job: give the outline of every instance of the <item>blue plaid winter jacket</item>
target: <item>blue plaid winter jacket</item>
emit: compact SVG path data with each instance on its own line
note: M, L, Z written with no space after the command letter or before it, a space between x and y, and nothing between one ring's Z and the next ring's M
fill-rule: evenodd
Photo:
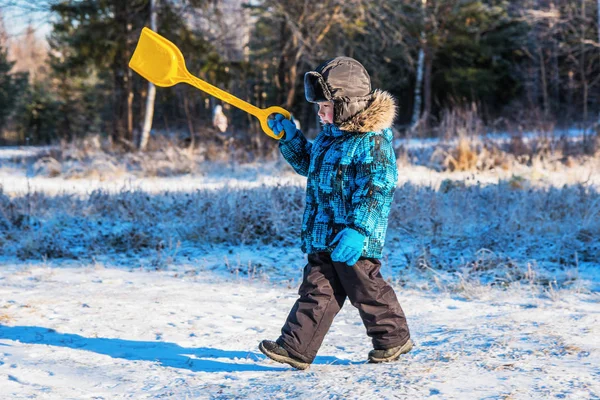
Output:
M381 258L386 233L390 208L397 182L397 171L395 154L393 150L391 125L395 116L396 108L393 97L384 91L375 91L374 99L368 107L350 120L338 126L327 124L311 144L300 131L287 142L279 141L280 150L283 156L300 175L307 176L306 204L302 226L302 249L305 253L332 252L336 246L330 244L338 232L347 227L354 229L366 235L362 257Z

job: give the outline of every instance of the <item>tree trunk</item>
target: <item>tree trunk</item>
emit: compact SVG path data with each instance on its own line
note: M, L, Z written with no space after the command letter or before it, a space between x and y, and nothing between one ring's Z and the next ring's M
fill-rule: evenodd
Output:
M551 94L550 109L554 114L559 109L560 101L560 74L558 56L559 58L559 40L556 25L557 27L557 22L553 18L550 23L550 39L551 43L550 54L550 68L549 75L551 80L550 85ZM556 6L554 0L551 3L551 9L556 11Z
M285 106L288 110L291 110L293 106L297 88L298 67L301 59L304 53L304 47L300 47L297 51L295 56L290 65L287 77L288 77L288 87L286 99Z
M421 32L421 46L419 50L417 67L413 108L413 113L411 121L411 129L415 129L420 121L422 100L422 90L424 69L425 49L427 44L425 30L425 8L427 4L427 0L422 0L422 17L423 29Z
M575 74L572 70L568 70L568 85L566 101L567 107L567 120L571 120L573 116L574 106L573 108L574 102L574 98L575 86L576 86L574 78Z
M583 100L582 98L583 104L583 119L584 123L588 123L588 107L589 89L587 79L586 80L584 76L583 83Z
M536 119L537 117L539 120L540 100L543 100L543 93L545 89L543 86L542 77L542 59L539 54L544 44L542 41L542 24L534 21L530 32L531 38L531 57L529 73L529 78L525 84L530 86L529 97L530 106L536 113ZM527 4L529 9L538 10L540 9L540 0L534 0Z
M189 104L188 97L186 91L182 91L183 102L184 110L190 135L190 139L189 148L192 149L195 147L195 132L191 115L189 108Z
M117 60L115 60L113 68L114 83L113 100L113 129L111 137L114 145L121 142L121 138L125 136L126 129L123 123L123 110L125 105L123 102L124 97L123 94L125 90L124 87L123 71L119 68L119 64Z
M139 151L145 151L148 142L153 120L154 109L156 92L156 88L154 84L148 81L148 88L146 100L144 118L139 145ZM157 15L156 8L158 0L149 0L150 16L150 27L153 31L157 31Z
M288 67L287 65L286 44L286 40L290 40L288 36L289 36L289 32L286 32L286 23L284 19L280 26L280 45L279 49L280 55L275 84L276 82L277 93L276 100L278 105L283 105L283 94L286 89L286 71Z
M553 111L555 112L559 110L560 104L560 74L558 56L559 51L558 40L553 36L552 43L551 56L552 60L551 65L552 85L551 83L552 95L552 102L551 106Z
M543 100L544 116L546 118L549 116L550 112L547 80L545 64L545 61L541 47L538 47L538 54L540 65L540 71L542 91Z
M429 120L431 115L432 109L432 73L433 55L433 51L431 48L427 48L424 56L425 60L424 81L424 111L423 120L424 128L427 129L429 125Z
M597 25L598 33L598 41L599 47L600 45L600 0L597 0L597 17L598 21ZM598 123L598 127L597 131L599 138L600 136L600 112L599 110ZM599 48L600 51L600 47Z
M582 82L583 94L583 120L584 124L588 122L588 94L589 90L586 71L585 66L586 59L585 54L585 43L584 45L586 26L585 27L586 13L586 0L581 0L581 16L582 20L581 27L580 64L580 74Z
M413 130L417 126L420 119L421 112L422 94L423 77L424 63L424 50L422 46L419 50L418 58L417 71L414 96L413 109L413 113L411 121L411 127ZM425 47L425 44L421 45Z
M288 75L289 79L289 85L286 99L285 106L287 110L291 110L293 105L296 92L296 81L298 73L298 67L297 62L290 66Z
M131 69L128 65L132 54L130 45L132 25L130 21L130 8L127 4L124 9L124 39L123 37L124 45L122 63L124 74L126 95L126 108L125 112L126 124L126 135L125 139L129 142L128 145L134 145L133 138L133 101L134 97L133 86L133 74Z
M129 36L131 29L131 25L129 22L128 7L127 2L115 1L115 20L117 28L117 39L119 42L115 56L113 70L115 86L114 91L114 119L112 140L114 144L131 144L133 132L133 114L132 110L133 98L132 75L131 70L128 65L131 54L129 47Z

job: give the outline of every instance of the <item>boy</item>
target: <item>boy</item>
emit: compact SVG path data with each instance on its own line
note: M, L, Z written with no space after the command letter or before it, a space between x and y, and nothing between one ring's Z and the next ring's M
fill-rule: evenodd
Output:
M302 250L309 255L299 292L300 297L292 308L279 338L275 341L263 340L258 348L271 359L288 364L298 369L306 369L313 361L328 329L347 297L358 310L374 347L368 356L369 362L376 363L396 360L412 348L407 321L393 290L383 279L379 271L389 212L397 180L395 157L391 142L393 134L390 128L396 113L395 101L391 95L379 90L372 91L369 74L358 61L347 57L338 57L324 63L315 70L305 74L305 92L307 101L319 104L319 116L325 126L311 144L291 121L278 114L268 123L275 133L286 132L279 145L283 156L300 175L307 176L306 206L302 227Z

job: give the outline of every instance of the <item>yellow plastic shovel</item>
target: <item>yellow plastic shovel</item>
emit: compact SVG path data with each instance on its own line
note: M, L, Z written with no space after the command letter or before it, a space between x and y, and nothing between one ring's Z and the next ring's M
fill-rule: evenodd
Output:
M276 136L267 123L269 116L275 113L279 113L290 119L290 112L280 107L274 106L263 109L257 107L226 92L194 76L187 70L184 58L180 50L170 41L148 28L143 28L137 46L129 63L129 67L154 84L161 87L169 87L182 82L187 83L217 98L241 109L258 118L264 133L275 139L281 139L283 132Z

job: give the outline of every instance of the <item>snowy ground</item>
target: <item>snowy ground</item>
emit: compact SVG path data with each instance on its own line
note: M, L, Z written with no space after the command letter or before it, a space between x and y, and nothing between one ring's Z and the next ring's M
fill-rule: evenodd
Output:
M556 252L540 234L522 238L507 254L518 262L519 268L507 263L497 273L484 270L497 257L484 251L477 256L481 270L448 271L407 265L405 258L436 242L407 241L411 233L401 226L391 231L382 274L392 282L408 318L416 347L398 362L378 366L364 363L371 346L356 310L348 303L335 321L314 365L303 372L267 360L256 348L261 339L275 339L295 299L304 259L299 250L273 246L237 246L213 244L205 248L184 243L180 258L163 253L159 264L156 257L114 253L93 256L94 260L20 260L0 254L0 399L165 398L188 399L343 398L536 399L541 398L600 399L600 271L594 257L598 248L595 218L600 215L600 203L591 199L582 243L574 250L575 262L558 269L546 269L521 254L521 241L530 244L534 255ZM66 193L85 197L95 189L116 193L132 189L155 193L167 191L182 192L209 189L229 193L236 188L247 188L303 186L303 179L277 163L241 167L234 171L217 169L206 175L151 179L124 177L107 181L28 177L24 168L1 161L15 156L13 148L6 158L0 149L0 182L6 195L16 197L39 191L45 196ZM584 165L550 171L531 167L518 171L489 171L485 173L443 173L412 165L401 170L401 182L437 189L444 180L462 181L465 185L494 184L519 174L518 192L507 200L523 199L537 205L532 189L582 184L596 191L600 188L598 165ZM459 195L450 198L449 207L467 208ZM489 215L488 205L474 202L470 207L483 214ZM473 229L483 229L489 222L478 217ZM579 263L577 251L587 250L588 261ZM437 247L449 240L465 240L441 235ZM443 213L444 228L455 220ZM56 229L69 223L71 219L58 219ZM524 278L501 280L512 273ZM113 205L129 197L116 196ZM435 258L435 246L425 255ZM165 224L166 213L155 218ZM564 229L556 229L556 235L564 235ZM460 184L448 193L462 190ZM481 249L466 248L471 254Z
M255 347L261 339L277 337L281 325L296 297L295 289L247 278L224 279L193 266L180 266L175 270L162 272L94 266L64 267L57 265L8 265L0 269L0 378L3 398L103 399L128 398L283 398L438 398L443 399L600 398L600 295L572 291L546 297L518 285L506 290L487 289L475 300L442 292L395 288L411 325L416 348L399 362L382 365L365 364L370 344L356 310L347 304L338 316L315 363L304 373L267 360Z

